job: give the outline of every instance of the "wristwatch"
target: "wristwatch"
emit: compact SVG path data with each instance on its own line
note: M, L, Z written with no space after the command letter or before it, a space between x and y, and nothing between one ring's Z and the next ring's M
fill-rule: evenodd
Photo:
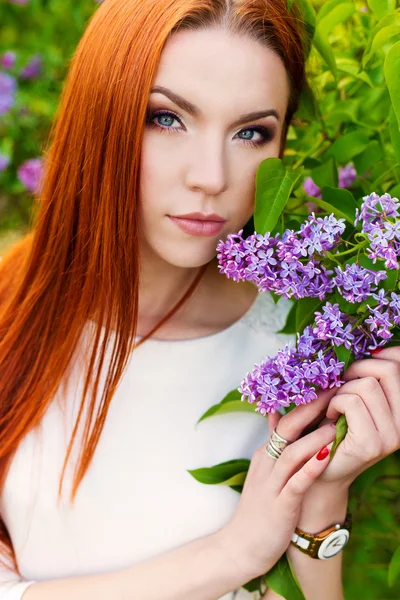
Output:
M328 559L339 553L347 543L349 539L352 527L352 518L350 513L347 513L344 523L336 523L322 531L314 534L304 532L300 528L296 528L291 539L291 544L295 546L310 557L318 559Z

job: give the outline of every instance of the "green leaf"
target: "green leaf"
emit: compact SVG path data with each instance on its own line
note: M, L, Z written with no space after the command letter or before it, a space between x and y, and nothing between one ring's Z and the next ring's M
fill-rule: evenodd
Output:
M336 437L330 451L330 461L333 458L339 445L344 438L346 434L348 429L347 420L345 414L341 414L336 424Z
M306 600L294 571L291 565L287 554L285 553L274 566L265 576L266 583L269 588L287 600Z
M201 483L213 485L224 484L236 476L240 475L241 477L244 472L247 472L251 461L247 459L235 459L218 464L211 467L200 468L188 471L195 479Z
M359 304L357 303L351 303L345 300L342 295L337 292L336 292L334 296L334 302L338 304L339 304L339 309L343 312L349 314L355 314L357 311Z
M386 27L394 25L400 23L400 10L397 10L389 15L382 18L371 31L368 41L365 47L363 59L363 63L364 65L365 56L370 53L373 42L375 38L379 31L380 31Z
M372 43L371 48L369 52L363 56L363 67L365 68L375 53L379 50L386 46L391 40L398 41L400 34L400 24L388 26L380 30L376 35Z
M313 28L315 28L316 22L316 15L315 10L310 0L296 0L296 4L297 3L303 15L304 21L308 24Z
M378 19L382 19L385 16L391 13L396 7L396 0L367 0L369 8L373 11Z
M382 270L386 271L387 277L387 279L386 279L381 282L381 285L385 291L394 291L396 287L397 277L398 273L396 269L385 269L382 263Z
M357 121L360 103L360 99L348 99L342 101L334 106L325 119L325 124L329 126L336 126L341 124L347 122L351 123Z
M341 4L347 3L350 1L348 0L325 0L323 4L320 7L317 16L317 25L332 9Z
M389 121L389 127L390 131L391 139L397 160L400 164L400 130L399 123L397 120L393 107L392 106L390 110Z
M348 366L350 362L351 356L351 350L346 348L344 345L338 346L334 345L334 351L339 361L344 362L344 371Z
M298 332L302 332L307 325L311 324L314 320L314 315L315 311L319 310L326 300L322 301L318 298L303 298L297 301L296 320L296 328Z
M353 15L356 10L356 8L353 2L342 2L340 3L336 2L331 4L332 7L330 11L321 18L319 20L317 17L317 23L316 32L322 32L327 36L329 35L335 26L346 21L349 17Z
M295 114L297 118L312 121L320 120L320 111L318 103L314 94L311 87L307 84L303 86L300 97L299 107Z
M270 158L263 161L258 167L256 177L256 195L254 219L256 231L264 235L267 231L272 231L278 222L293 189L296 183L299 179L304 169L303 167L295 169L291 167L285 167L281 159L277 158Z
M400 71L400 40L390 49L386 57L384 65L384 74L391 98L394 111L396 115L399 126L400 126L400 79L399 75Z
M338 170L336 160L333 156L320 166L317 167L312 170L311 175L313 180L319 188L326 186L334 187L336 188L338 184Z
M366 173L366 171L380 160L384 158L384 153L381 144L376 140L371 140L368 144L367 148L360 154L353 159L353 163L355 168L358 175L361 176Z
M337 69L335 57L334 55L327 36L323 31L317 28L314 33L313 44L315 48L321 56L325 61L332 73L335 79L337 79Z
M389 192L393 199L394 198L400 198L400 184L399 184L391 188Z
M354 197L349 190L341 188L336 188L325 186L322 189L322 200L327 203L335 209L340 211L344 216L344 217L349 223L354 224L355 214L357 208L357 204Z
M347 163L355 156L356 156L362 152L367 148L369 141L369 135L363 131L358 130L339 137L325 153L326 158L333 156L336 158L339 163Z
M400 545L393 554L389 564L388 571L388 583L389 587L393 587L394 584L399 577L400 573Z
M284 326L281 330L276 333L289 334L293 334L297 332L296 324L297 302L294 302L287 316L285 325Z
M242 401L240 392L236 389L227 394L227 395L221 402L210 407L199 419L196 424L212 416L219 414L223 414L235 412L251 412L257 415L263 416L260 413L256 412L253 405L246 401Z

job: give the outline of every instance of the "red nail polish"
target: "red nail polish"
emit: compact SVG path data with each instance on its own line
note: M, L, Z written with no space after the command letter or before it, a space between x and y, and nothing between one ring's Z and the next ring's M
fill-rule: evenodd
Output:
M371 350L371 355L374 355L379 353L384 349L382 348L377 348L373 350Z
M328 446L324 446L318 453L316 456L317 460L322 460L327 457L327 456L330 452L330 450L326 447Z

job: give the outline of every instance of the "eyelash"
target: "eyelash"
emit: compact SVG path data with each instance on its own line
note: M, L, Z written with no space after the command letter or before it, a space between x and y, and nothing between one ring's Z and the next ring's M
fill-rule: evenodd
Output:
M147 115L146 123L151 127L159 131L167 133L173 133L177 128L162 126L152 121L158 117L167 116L171 117L175 119L182 125L181 119L175 114L171 112L167 111L157 111ZM240 131L255 131L259 133L263 136L263 139L257 142L240 138L244 143L246 145L253 147L259 147L263 146L272 140L274 136L274 132L262 126L252 126Z

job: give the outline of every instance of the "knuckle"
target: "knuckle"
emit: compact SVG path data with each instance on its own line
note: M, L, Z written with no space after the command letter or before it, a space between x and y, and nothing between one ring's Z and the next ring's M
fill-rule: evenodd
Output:
M384 362L387 364L384 364L385 375L390 378L394 377L395 378L399 378L400 376L400 364L396 361L389 360Z
M379 381L374 377L370 376L368 376L360 380L360 385L361 383L362 387L368 391L376 391L376 390L381 388Z
M363 405L363 402L362 397L355 393L350 393L349 396L348 401L350 402L357 407Z

